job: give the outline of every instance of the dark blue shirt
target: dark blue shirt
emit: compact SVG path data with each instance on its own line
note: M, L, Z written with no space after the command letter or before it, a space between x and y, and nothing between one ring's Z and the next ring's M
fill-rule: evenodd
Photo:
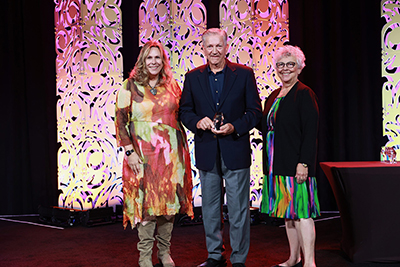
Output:
M208 66L209 82L213 99L215 105L217 110L218 110L219 106L220 98L222 92L226 67L226 64L224 68L225 69L214 74Z

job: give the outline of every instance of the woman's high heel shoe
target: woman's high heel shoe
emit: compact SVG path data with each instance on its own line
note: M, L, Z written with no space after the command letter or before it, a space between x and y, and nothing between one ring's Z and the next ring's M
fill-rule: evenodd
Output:
M300 260L299 262L292 266L289 267L302 267L302 263ZM274 267L286 267L288 266L283 266L278 264L278 265L271 266Z

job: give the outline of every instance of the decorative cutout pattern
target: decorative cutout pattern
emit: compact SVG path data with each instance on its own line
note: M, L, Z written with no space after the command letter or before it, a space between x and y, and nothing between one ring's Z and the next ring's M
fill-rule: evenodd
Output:
M201 36L206 28L206 11L205 7L200 0L181 1L173 0L148 0L141 3L139 13L140 34L139 41L142 47L149 39L158 39L164 46L169 55L174 76L182 88L185 74L189 70L206 63L206 61L201 50ZM193 181L193 190L194 206L201 206L199 173L195 166L194 149L194 135L189 131L187 131L188 141L189 148L191 152L191 157Z
M115 143L114 114L115 96L122 83L122 56L119 51L122 45L120 0L99 0L95 1L67 0L55 0L55 15L57 64L57 97L58 140L61 146L58 152L58 181L61 192L58 206L81 209L110 206L122 203L122 183L121 174L123 154L121 149L117 148ZM287 0L222 0L220 6L221 27L228 32L230 46L229 59L252 67L255 71L258 86L263 100L274 89L278 87L278 81L271 65L271 55L274 50L288 40L288 11ZM201 50L201 34L206 30L206 9L200 0L181 1L175 0L148 0L141 3L139 12L140 32L140 46L150 39L158 39L164 44L170 57L175 79L182 84L186 72L206 62ZM253 206L259 205L262 184L261 137L257 131L251 133L251 143L253 147L253 159L251 185ZM201 206L199 174L195 167L193 135L189 132L188 139L192 160L194 206Z
M58 153L58 187L61 192L59 199L59 206L63 207L81 209L110 206L122 203L122 189L121 168L118 163L119 151L116 146L115 139L114 117L115 95L122 83L122 57L119 50L122 45L120 0L98 0L94 1L66 0L55 0L55 37L57 56L56 60L57 76L57 95L59 99L57 103L58 139L60 146Z
M399 155L400 143L400 110L399 103L400 93L399 89L400 85L400 16L400 1L390 0L381 0L381 16L386 20L386 24L383 26L382 33L382 76L385 80L382 90L383 110L383 136L387 136L388 140L386 146L391 147L395 147L398 156Z
M272 91L280 86L280 82L277 78L276 74L272 65L272 53L279 47L283 46L284 42L288 41L288 34L289 30L288 21L288 0L221 0L220 9L221 28L225 30L228 35L228 43L230 44L228 57L231 61L243 64L253 68L260 93L261 98L264 100ZM253 130L250 136L252 148L251 187L251 201L253 206L259 207L261 198L263 179L262 156L262 137L257 130Z

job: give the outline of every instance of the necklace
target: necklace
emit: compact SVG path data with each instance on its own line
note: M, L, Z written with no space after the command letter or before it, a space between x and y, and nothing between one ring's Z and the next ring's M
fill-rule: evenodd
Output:
M157 93L157 89L155 88L156 84L153 88L150 84L149 86L151 87L150 92L152 94L155 96Z
M158 92L156 88L155 87L157 86L159 79L157 79L157 81L154 86L151 86L149 82L148 85L151 87L150 92L154 97L157 93Z

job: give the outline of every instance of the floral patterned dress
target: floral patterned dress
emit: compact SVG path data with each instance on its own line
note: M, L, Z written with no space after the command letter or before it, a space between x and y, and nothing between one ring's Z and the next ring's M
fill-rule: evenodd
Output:
M267 141L268 167L268 175L264 175L263 194L261 205L261 212L266 213L273 217L290 219L315 218L320 215L320 208L317 191L317 183L315 177L308 177L306 181L300 184L299 184L294 176L273 175L274 138L274 129L276 118L276 114L279 108L279 106L284 97L276 98L268 114L267 119L268 131L265 137Z
M140 172L136 176L124 158L123 171L124 216L123 223L125 228L130 221L132 228L147 217L166 215L174 215L181 212L193 218L192 195L192 181L190 159L185 133L177 118L181 93L181 89L173 78L169 85L157 87L157 95L151 94L149 88L139 85L131 79L126 79L117 94L115 123L117 142L118 146L133 145L135 151L143 161Z

